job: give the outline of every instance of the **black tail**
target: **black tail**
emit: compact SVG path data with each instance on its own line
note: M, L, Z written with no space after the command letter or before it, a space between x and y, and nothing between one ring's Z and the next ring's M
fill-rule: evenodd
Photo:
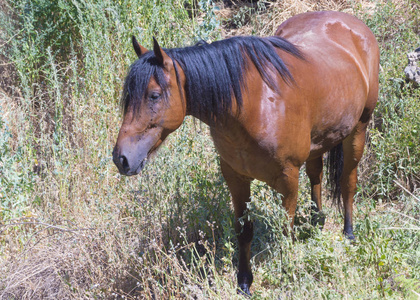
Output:
M334 147L329 151L328 157L326 163L328 174L327 182L331 189L331 194L333 199L333 203L339 208L341 208L341 190L340 181L343 169L343 149L342 142Z

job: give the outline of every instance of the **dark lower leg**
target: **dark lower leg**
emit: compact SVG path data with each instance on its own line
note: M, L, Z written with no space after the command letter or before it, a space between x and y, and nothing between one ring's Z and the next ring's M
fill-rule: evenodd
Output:
M250 294L250 287L253 281L253 277L251 269L250 261L251 251L251 243L253 236L253 223L249 221L242 224L237 219L235 229L237 233L239 250L239 258L237 278L238 285L240 290L246 294Z

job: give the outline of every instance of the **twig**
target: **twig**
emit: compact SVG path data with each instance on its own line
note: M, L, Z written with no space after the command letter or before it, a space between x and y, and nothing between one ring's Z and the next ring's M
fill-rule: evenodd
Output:
M1 63L0 66L5 66L14 64L16 62L10 62L6 63Z
M398 214L402 216L412 220L416 222L419 222L420 220L416 219L412 217L399 212L394 210L387 210L387 212L394 213Z
M397 184L400 187L411 196L419 202L420 202L420 198L419 198L412 193L398 182L399 181L393 180L393 182Z
M84 231L89 230L93 230L96 228L84 228L74 229L64 228L57 226L41 222L18 222L16 223L11 223L2 225L0 226L5 228L4 229L0 231L0 235L1 234L5 231L6 228L10 226L23 225L42 225L47 227L45 229L51 228L66 232L78 233L76 232L79 231Z
M381 230L420 230L420 226L419 228L412 227L412 228L394 227L385 227L383 228L378 228Z
M14 35L8 40L1 45L0 44L0 48L1 48L7 44L15 37L20 34L23 30L23 29Z

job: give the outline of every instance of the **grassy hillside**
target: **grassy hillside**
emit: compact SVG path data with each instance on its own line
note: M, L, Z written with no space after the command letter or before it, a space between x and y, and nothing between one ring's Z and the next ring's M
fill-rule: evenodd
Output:
M379 41L381 50L380 98L371 127L365 157L359 170L360 178L355 210L356 242L350 245L341 234L343 220L339 212L326 203L327 223L323 231L311 228L306 221L309 209L309 189L306 177L302 175L298 213L300 225L296 230L301 239L293 243L281 234L284 212L278 204L281 198L259 181L253 185L250 215L256 222L252 261L255 281L252 290L254 299L292 298L299 299L369 298L418 299L420 292L420 91L404 81L403 69L406 65L406 53L420 46L420 2L416 0L373 1L359 2L302 0L296 1L242 2L233 6L202 0L141 1L65 0L5 0L0 6L0 299L178 298L219 299L242 298L236 294L236 241L228 189L220 173L218 160L206 126L188 117L182 127L171 136L139 177L120 177L110 155L122 120L118 104L124 77L135 56L130 43L131 34L135 34L143 45L149 48L154 35L164 47L187 46L201 39L209 41L236 34L270 35L284 19L300 12L325 9L341 10L356 15L370 27Z

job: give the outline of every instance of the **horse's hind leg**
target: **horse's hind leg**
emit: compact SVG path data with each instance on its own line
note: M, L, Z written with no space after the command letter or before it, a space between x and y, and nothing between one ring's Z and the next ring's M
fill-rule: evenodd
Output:
M235 216L235 230L237 234L239 250L239 259L237 279L240 291L244 293L250 295L250 287L253 281L253 277L250 264L250 254L251 243L253 236L253 223L245 218L241 219L243 217L247 207L246 203L250 201L250 185L251 179L243 176L234 171L224 160L220 159L221 167L222 172L231 193Z
M352 219L353 211L353 199L356 192L357 176L357 166L362 157L365 143L366 130L368 123L359 122L351 134L347 138L343 140L343 158L344 160L342 177L340 181L344 207L344 234L350 239L354 239Z
M312 202L311 217L311 224L314 226L318 225L323 226L325 222L325 217L322 212L321 189L322 178L323 164L323 159L321 155L320 157L310 160L306 162L306 172L309 178L311 186L311 198Z

